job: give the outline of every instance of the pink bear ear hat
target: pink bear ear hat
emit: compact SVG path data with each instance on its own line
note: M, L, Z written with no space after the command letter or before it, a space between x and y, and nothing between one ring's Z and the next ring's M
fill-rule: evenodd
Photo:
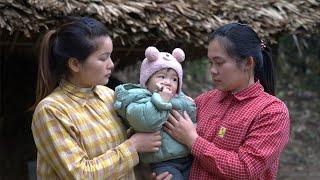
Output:
M158 71L165 68L171 68L175 70L177 72L179 80L178 89L178 95L181 91L182 85L183 72L182 67L180 63L184 61L185 59L185 54L183 50L179 48L175 48L172 53L172 54L165 52L159 52L159 50L155 47L151 46L146 49L145 53L145 57L146 57L143 61L141 65L140 74L140 84L144 87L146 87L146 83L151 76Z

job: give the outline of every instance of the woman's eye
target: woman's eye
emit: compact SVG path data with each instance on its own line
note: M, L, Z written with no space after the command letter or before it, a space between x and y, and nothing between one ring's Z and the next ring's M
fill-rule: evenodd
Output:
M215 63L215 64L219 66L223 65L224 62L219 61Z
M221 59L220 59L216 61L218 64L223 64L225 61Z
M100 59L102 61L107 61L108 60L110 56L106 56L108 55L104 56L101 56Z
M174 83L175 82L178 81L178 78L173 78Z
M162 75L160 75L159 78L163 79L166 78Z

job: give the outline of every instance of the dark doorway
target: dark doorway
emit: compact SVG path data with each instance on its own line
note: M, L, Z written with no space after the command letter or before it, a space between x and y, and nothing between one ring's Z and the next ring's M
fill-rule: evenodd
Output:
M31 127L32 112L27 111L28 107L32 104L34 97L34 93L36 69L36 43L35 39L27 39L18 33L12 35L3 32L1 33L0 50L0 65L1 71L0 75L1 81L0 89L1 95L0 118L0 163L1 161L0 179L28 179L28 163L36 159L36 151L32 136Z

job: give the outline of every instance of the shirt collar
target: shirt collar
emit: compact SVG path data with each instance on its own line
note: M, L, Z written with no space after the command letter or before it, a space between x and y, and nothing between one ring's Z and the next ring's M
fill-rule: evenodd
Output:
M59 85L61 89L65 91L68 96L76 101L80 102L80 103L83 107L91 97L92 99L96 94L100 99L104 100L101 98L101 94L98 92L97 87L89 88L82 88L78 87L71 83L63 79L64 80L61 80Z
M231 96L232 96L239 101L246 100L244 99L252 98L258 96L262 91L263 93L264 89L262 85L260 84L259 80L253 84L248 87L241 90L235 93L231 93L230 91L220 91L219 89L220 97L220 101L224 100L226 97Z

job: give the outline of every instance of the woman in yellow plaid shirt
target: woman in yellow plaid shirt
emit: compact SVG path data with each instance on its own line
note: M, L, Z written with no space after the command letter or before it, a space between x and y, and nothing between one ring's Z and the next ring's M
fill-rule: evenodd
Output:
M135 179L133 168L139 161L137 152L153 152L158 150L161 144L159 132L153 133L137 133L127 139L126 130L113 109L114 99L114 91L102 85L107 84L114 66L110 56L113 49L112 39L107 35L107 30L103 24L93 19L84 17L71 18L55 30L52 30L45 34L40 50L36 99L36 106L32 123L32 130L37 150L37 173L38 179Z

